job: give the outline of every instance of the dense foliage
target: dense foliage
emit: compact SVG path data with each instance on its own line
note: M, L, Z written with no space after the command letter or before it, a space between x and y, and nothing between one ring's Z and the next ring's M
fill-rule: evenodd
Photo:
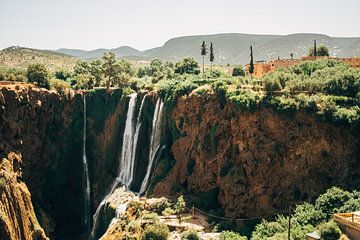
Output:
M150 224L146 226L144 231L141 237L141 240L165 240L168 238L169 234L169 230L167 226L168 225L158 223L156 224Z
M49 88L49 83L48 76L49 74L44 65L40 64L30 64L27 70L27 78L30 83L34 83L38 86L40 87Z
M220 233L219 239L222 240L247 240L247 237L242 236L239 234L235 232L231 231L224 231Z
M291 224L291 235L292 239L305 239L307 233L317 230L323 239L339 239L341 232L337 226L331 220L333 213L350 212L355 210L353 209L360 209L359 192L357 191L351 192L345 191L337 187L333 187L317 198L314 204L305 203L297 205L292 216ZM269 239L281 239L281 236L286 236L288 229L288 217L279 214L274 221L263 220L260 224L257 225L252 235L252 239L256 240Z

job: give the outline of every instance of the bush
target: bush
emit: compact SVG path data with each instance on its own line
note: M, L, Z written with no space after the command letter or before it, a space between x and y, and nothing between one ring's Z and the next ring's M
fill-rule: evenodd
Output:
M282 87L279 80L275 78L267 78L265 81L265 91L270 92L281 91L282 89Z
M326 240L337 240L339 239L341 235L341 231L337 225L332 221L330 221L319 226L319 230L321 238L321 239Z
M351 193L348 192L336 187L332 187L332 188L328 190L323 194L319 196L315 203L315 205L316 209L322 211L325 215L326 219L328 219L335 213L339 212L339 210L351 197Z
M244 66L238 65L234 67L232 71L232 76L245 76L245 71L243 67Z
M175 214L177 212L175 210L169 207L167 208L163 211L162 210L162 215L165 216L167 216Z
M219 240L247 240L247 237L242 236L239 234L235 232L231 231L225 231L221 232L221 233L219 237Z
M130 233L135 233L139 231L141 227L139 222L138 222L134 220L133 220L129 222L126 227L125 230Z
M277 233L281 233L286 231L287 230L287 226L282 224L278 222L271 222L264 220L260 223L261 224L256 225L255 229L252 235L252 239L257 240L265 240L268 238L273 236Z
M27 70L27 77L29 82L32 83L36 83L37 86L42 87L49 89L48 71L46 69L45 65L41 64L30 64Z
M156 213L147 213L143 215L142 218L142 219L147 220L148 220L154 223L158 221L158 214Z
M200 239L196 231L192 230L188 230L190 231L185 232L181 237L182 240L200 240Z
M303 203L305 204L297 205L295 212L293 216L294 221L301 225L311 225L315 226L319 224L321 222L325 220L325 214L319 210L316 209L313 205L308 203Z
M194 58L188 57L189 58L184 58L184 59L180 61L175 64L175 73L182 74L193 74L198 75L200 72L199 64L198 63Z
M67 82L62 80L55 79L51 79L50 82L50 87L56 90L61 94L63 94L67 92L70 88L70 83Z
M167 239L169 235L169 228L164 224L152 224L146 226L144 231L141 237L141 240L167 240Z

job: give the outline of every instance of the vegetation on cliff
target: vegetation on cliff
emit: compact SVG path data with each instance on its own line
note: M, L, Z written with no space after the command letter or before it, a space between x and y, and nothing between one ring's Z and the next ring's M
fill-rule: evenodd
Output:
M291 239L305 239L307 234L315 230L319 231L320 235L325 239L339 239L341 231L332 221L332 217L334 213L354 212L360 209L360 192L358 191L348 192L336 187L333 187L317 198L313 204L309 203L305 203L297 205L291 219ZM262 220L262 222L256 226L254 231L252 234L252 239L256 240L275 239L286 239L288 230L288 217L281 214L278 214L273 221Z

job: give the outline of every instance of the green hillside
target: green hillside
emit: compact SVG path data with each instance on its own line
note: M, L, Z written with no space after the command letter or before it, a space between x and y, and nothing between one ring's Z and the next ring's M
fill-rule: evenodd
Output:
M29 64L37 63L41 63L45 65L49 71L55 71L61 69L69 70L73 68L78 59L72 56L60 53L53 51L33 49L28 48L16 47L10 47L0 51L0 67L9 68L15 68L26 69Z

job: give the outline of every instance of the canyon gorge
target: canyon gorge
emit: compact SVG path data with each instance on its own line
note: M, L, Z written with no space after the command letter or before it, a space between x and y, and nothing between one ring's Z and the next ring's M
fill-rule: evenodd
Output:
M217 209L230 218L246 218L278 213L296 203L313 200L328 188L335 185L350 190L360 185L359 132L348 127L319 121L314 114L301 109L290 115L260 105L253 111L242 110L229 101L223 101L218 94L210 91L200 95L195 91L178 97L174 103L166 102L157 91L130 92L124 89L100 89L85 91L70 90L64 94L35 87L29 84L0 85L0 239L98 239L115 229L108 228L127 202L113 197L126 194L127 198L136 198L140 196L176 198L182 194L197 207L205 211ZM133 193L122 193L119 189L123 185Z

